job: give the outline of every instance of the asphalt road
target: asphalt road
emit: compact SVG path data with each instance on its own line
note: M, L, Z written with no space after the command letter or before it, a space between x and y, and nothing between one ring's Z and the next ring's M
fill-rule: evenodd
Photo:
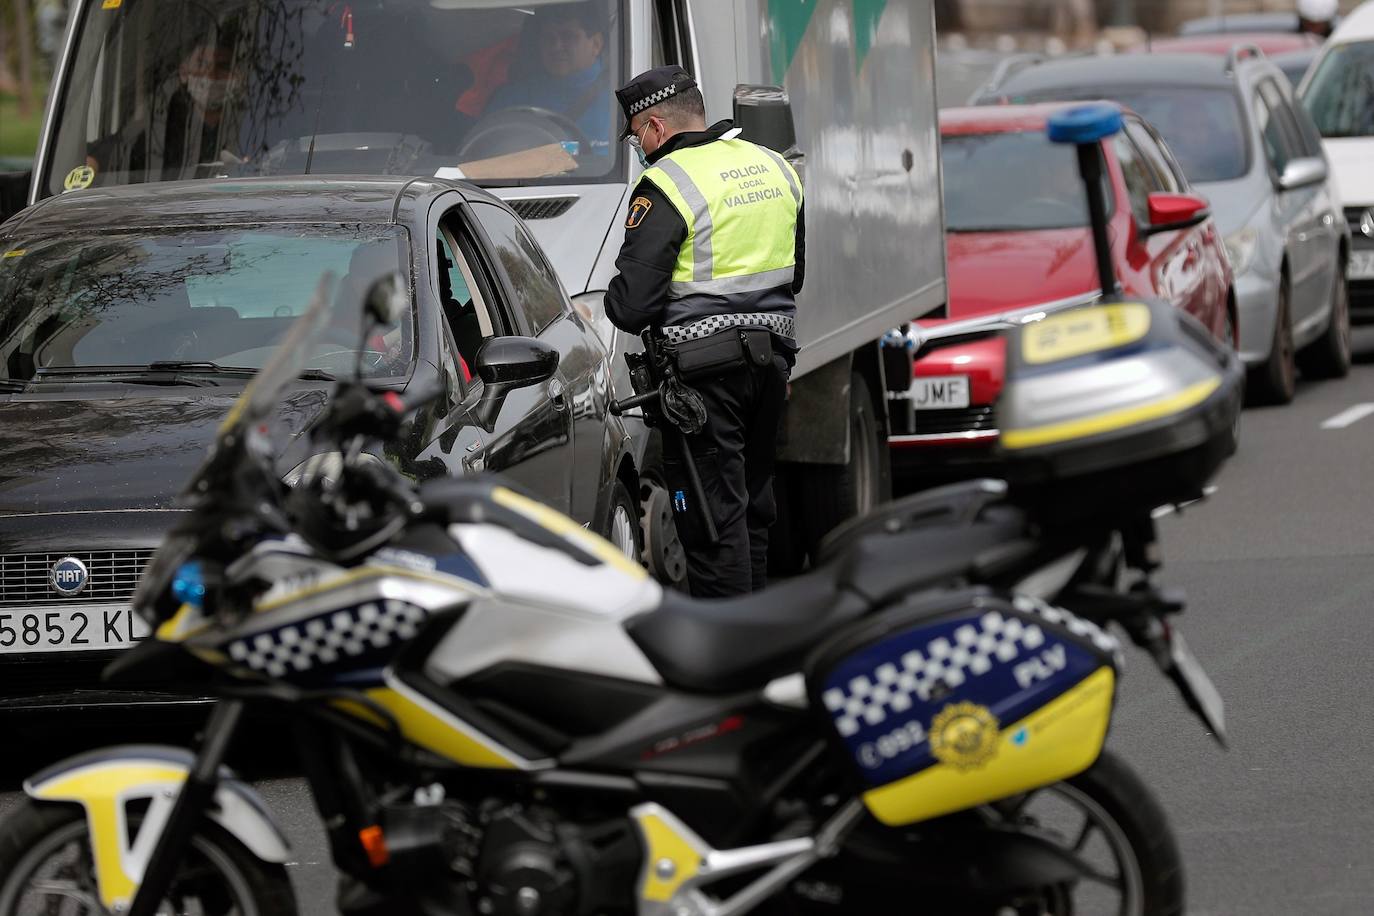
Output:
M1217 748L1146 659L1137 652L1128 659L1121 703L1109 745L1138 769L1162 799L1181 842L1187 868L1190 911L1195 916L1342 916L1374 912L1374 739L1368 706L1374 694L1374 638L1368 616L1374 605L1374 488L1367 482L1374 449L1374 329L1356 334L1361 361L1347 381L1303 385L1293 406L1245 412L1241 453L1223 470L1214 499L1161 522L1166 582L1186 589L1192 604L1180 623L1226 699L1231 749ZM293 873L305 915L330 913L333 890L327 852L305 787L285 775L257 783L294 843ZM132 734L103 725L54 735L33 733L6 749L0 789L13 790L21 773L76 747L129 740ZM1372 405L1366 415L1342 427L1325 429L1322 424L1365 402ZM256 736L259 749L277 745L267 730ZM12 805L14 794L0 794L0 812ZM269 758L259 753L247 763L260 768Z

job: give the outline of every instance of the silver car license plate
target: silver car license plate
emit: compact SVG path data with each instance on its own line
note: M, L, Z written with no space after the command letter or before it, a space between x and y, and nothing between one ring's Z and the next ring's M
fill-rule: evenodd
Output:
M127 606L103 606L0 609L0 654L75 651L120 648L126 648L150 635L150 627Z
M1374 279L1374 251L1357 251L1352 254L1348 265L1347 276L1348 280L1365 280Z

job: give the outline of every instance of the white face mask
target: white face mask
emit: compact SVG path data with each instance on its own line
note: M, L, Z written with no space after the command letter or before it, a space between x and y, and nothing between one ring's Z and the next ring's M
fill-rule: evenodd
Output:
M238 86L233 79L216 79L204 76L189 76L186 82L187 91L198 106L204 109L218 109L236 95Z

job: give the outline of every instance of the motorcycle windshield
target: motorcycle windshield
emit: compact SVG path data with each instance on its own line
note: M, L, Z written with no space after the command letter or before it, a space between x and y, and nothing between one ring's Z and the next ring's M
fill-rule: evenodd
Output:
M75 28L71 63L59 92L55 130L40 177L41 196L79 188L195 178L315 174L437 175L500 185L602 181L625 170L622 147L616 140L620 117L613 90L623 82L624 39L621 0L576 2L465 0L226 0L211 5L174 0L123 0L119 4L88 2Z

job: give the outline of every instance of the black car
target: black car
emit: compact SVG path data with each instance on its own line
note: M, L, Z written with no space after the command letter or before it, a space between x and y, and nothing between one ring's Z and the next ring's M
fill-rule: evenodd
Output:
M636 473L624 428L606 409L611 395L610 356L575 309L521 220L500 200L464 183L424 179L304 178L164 183L75 192L40 203L0 226L0 712L51 705L126 703L143 698L100 691L96 673L116 649L144 635L126 604L141 569L177 510L174 501L237 395L319 289L332 298L331 326L275 418L280 470L288 485L305 472L328 474L336 456L307 454L302 432L317 416L335 377L357 371L396 391L442 386L444 393L420 415L406 441L384 456L418 479L484 469L500 471L634 556L637 548ZM410 283L412 307L393 325L363 334L361 302L373 280L398 270Z

